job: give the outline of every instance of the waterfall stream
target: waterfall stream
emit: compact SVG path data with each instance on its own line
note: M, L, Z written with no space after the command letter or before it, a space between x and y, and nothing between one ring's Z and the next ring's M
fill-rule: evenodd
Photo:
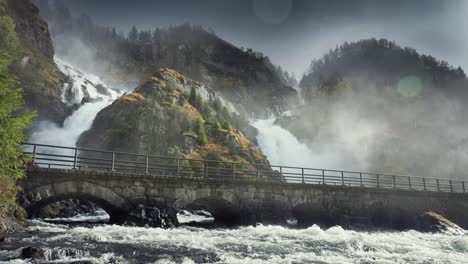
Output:
M35 143L65 146L70 146L74 147L80 135L91 127L93 121L99 111L109 105L120 96L121 92L110 88L97 76L86 72L56 57L55 61L61 71L67 76L68 82L64 84L62 94L62 101L71 106L75 105L79 107L70 116L65 119L63 127L60 127L53 122L43 121L39 124L39 128L31 136L29 141Z

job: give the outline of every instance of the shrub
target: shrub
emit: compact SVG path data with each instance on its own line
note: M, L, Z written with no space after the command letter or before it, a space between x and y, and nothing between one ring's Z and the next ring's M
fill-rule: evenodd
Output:
M0 219L6 217L19 217L23 216L22 211L16 203L16 196L19 189L16 185L16 180L24 176L24 170L20 168L29 158L23 154L19 144L25 140L25 136L22 131L30 122L33 116L33 113L26 113L21 111L23 103L23 96L21 91L15 87L15 76L10 72L9 67L16 56L18 44L18 39L15 32L13 20L9 17L0 17L0 150Z
M198 118L195 125L195 131L197 135L199 143L202 145L205 145L208 141L205 129L203 120L200 118Z

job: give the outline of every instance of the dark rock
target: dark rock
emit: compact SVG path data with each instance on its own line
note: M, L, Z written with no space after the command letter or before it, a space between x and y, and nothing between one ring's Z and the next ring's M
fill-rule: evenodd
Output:
M100 84L97 84L95 87L98 93L102 94L103 95L109 96L111 95L107 88Z
M80 214L85 214L95 212L98 208L94 203L83 200L73 199L68 199L51 204L41 209L35 217L42 218L68 218L73 217Z
M45 252L44 250L40 248L30 247L26 247L21 250L21 257L24 259L43 260L45 259Z
M168 208L160 208L154 207L140 206L132 210L128 214L124 219L122 224L129 226L148 227L152 227L169 228L178 226L178 222L175 210Z
M4 242L6 239L6 231L5 231L3 226L0 225L0 242Z

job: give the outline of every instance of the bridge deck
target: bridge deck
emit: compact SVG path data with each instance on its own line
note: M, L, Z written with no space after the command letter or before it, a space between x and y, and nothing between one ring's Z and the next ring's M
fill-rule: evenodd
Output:
M27 166L29 167L71 169L82 171L107 172L115 172L120 174L151 175L157 175L161 177L198 178L217 180L264 182L275 182L289 184L311 184L333 186L342 186L387 189L444 192L465 193L465 181L449 179L442 179L378 173L294 167L265 164L253 164L206 160L200 160L108 151L37 144L23 143L25 153L31 155L32 160Z

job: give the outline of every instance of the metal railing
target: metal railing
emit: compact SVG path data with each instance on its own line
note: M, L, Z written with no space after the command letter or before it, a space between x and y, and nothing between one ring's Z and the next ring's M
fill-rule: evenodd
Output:
M281 182L291 184L311 184L386 189L408 190L465 193L465 181L449 179L443 179L376 173L349 171L281 166L265 164L254 164L167 157L119 152L28 143L23 143L24 153L31 155L32 161L26 166L53 168L58 168L95 171L105 171L138 174L147 174L152 176L175 177L187 177L213 179L224 179L260 182Z

